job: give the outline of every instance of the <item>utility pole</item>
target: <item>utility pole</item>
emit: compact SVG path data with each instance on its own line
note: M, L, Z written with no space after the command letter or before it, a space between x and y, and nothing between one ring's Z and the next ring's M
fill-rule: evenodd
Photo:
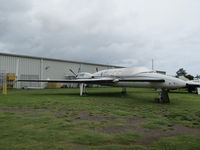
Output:
M152 59L152 70L154 70L154 59Z

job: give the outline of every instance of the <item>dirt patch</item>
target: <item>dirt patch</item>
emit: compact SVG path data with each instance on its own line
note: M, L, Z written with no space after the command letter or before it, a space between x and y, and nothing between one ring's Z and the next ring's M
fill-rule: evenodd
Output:
M110 118L110 120L115 119L107 116L101 115L96 115L90 112L87 112L83 111L81 112L77 112L77 116L74 120L75 122L80 121L93 121L97 122L105 120L109 120Z
M63 110L61 111L60 111L55 114L54 113L54 117L60 118L65 117L69 117L72 121L73 122L86 121L90 121L97 122L106 120L109 121L114 120L118 117L111 116L99 115L94 114L90 112L84 111L69 111Z
M138 142L137 140L136 144L141 145L148 146L152 144L154 142L163 137L167 137L181 135L187 134L188 135L200 135L200 129L196 128L189 128L181 125L177 125L172 127L171 126L170 130L154 130L139 128L136 129L136 132L143 135L143 139L142 137Z
M85 146L84 145L76 144L71 144L68 148L72 149L73 150L80 150L85 149Z
M161 129L149 129L143 128L141 127L141 123L143 123L148 122L148 121L141 117L135 116L114 116L104 115L94 114L90 112L84 111L61 111L57 113L56 112L55 117L70 117L72 123L75 122L87 121L94 122L99 122L103 121L106 122L104 126L96 127L92 128L86 127L86 128L91 130L108 134L114 134L129 131L137 133L142 136L141 137L136 143L138 145L148 146L163 137L167 137L181 135L187 134L188 135L200 135L200 129L196 128L192 128L186 127L182 125L178 125L167 128L165 130Z
M120 127L108 127L96 129L94 130L104 133L109 134L113 134L129 131L134 131L135 129L135 127L133 126L120 126L122 127L118 126Z
M114 121L110 121L107 125L108 126L98 129L98 131L108 134L112 134L128 131L133 131L137 130L138 126L142 123L146 122L148 121L143 118L135 116L130 116L126 117L116 117L119 118ZM120 119L124 120L123 122L119 121Z
M107 115L93 114L92 112L84 111L71 111L64 110L60 111L55 114L54 113L54 117L61 118L67 118L69 119L71 123L76 123L84 121L90 122L94 122L98 123L102 122L103 125L102 126L92 127L88 127L82 126L82 128L87 128L85 129L93 130L104 133L109 134L119 133L122 132L127 131L136 130L140 123L148 122L144 118L136 116L115 116Z
M40 112L30 112L28 113L23 114L24 117L31 118L38 118L44 115L40 114Z
M17 112L15 113L20 112L44 112L48 111L48 109L44 109L38 108L39 109L25 108L11 107L8 107L4 108L0 108L0 112L10 112L14 113Z
M141 123L147 122L148 121L144 119L144 118L136 116L128 116L130 117L125 117L128 125L133 125L137 126Z
M19 114L25 117L32 117L30 118L35 117L41 117L42 115L41 113L49 111L48 109L40 109L24 108L12 107L9 107L5 108L0 108L0 112L10 113L15 114Z
M147 121L143 119L143 118L135 116L119 116L103 115L93 114L89 112L77 112L77 117L73 120L76 121L94 121L96 122L101 121L105 121L109 123L107 124L111 124L120 123L122 122L126 124L131 125L137 124L145 121Z
M53 116L53 117L60 118L71 112L71 111L62 110L58 112L56 112Z

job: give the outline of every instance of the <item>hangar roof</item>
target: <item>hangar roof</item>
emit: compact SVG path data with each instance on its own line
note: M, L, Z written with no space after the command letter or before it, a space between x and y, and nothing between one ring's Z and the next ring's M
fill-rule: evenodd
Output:
M74 63L82 64L91 65L106 66L118 68L124 68L121 66L110 65L102 64L91 63L85 62L74 61L68 60L58 59L52 58L40 57L34 56L30 56L26 55L16 54L4 53L0 52L0 55L8 56L21 57L27 58L38 59L50 60L55 61L65 62Z

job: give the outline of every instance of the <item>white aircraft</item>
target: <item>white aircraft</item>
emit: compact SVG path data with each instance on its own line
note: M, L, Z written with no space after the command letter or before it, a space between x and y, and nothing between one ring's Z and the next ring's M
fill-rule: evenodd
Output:
M184 88L188 86L187 82L177 78L170 76L157 73L155 71L147 69L143 67L137 67L135 68L129 68L111 69L99 71L95 72L97 73L92 73L82 72L75 74L71 69L70 71L74 74L76 78L71 80L20 80L17 81L30 82L47 82L74 83L79 83L80 85L80 93L81 97L85 92L86 85L89 84L103 85L117 87L122 87L122 93L126 93L126 87L143 88L151 88L159 90L160 96L157 100L159 102L164 103L168 103L170 102L168 94L168 91L172 89Z
M189 93L192 93L192 91L196 91L198 94L197 90L198 92L197 88L200 87L200 81L198 80L188 80L190 81L186 81L187 87Z

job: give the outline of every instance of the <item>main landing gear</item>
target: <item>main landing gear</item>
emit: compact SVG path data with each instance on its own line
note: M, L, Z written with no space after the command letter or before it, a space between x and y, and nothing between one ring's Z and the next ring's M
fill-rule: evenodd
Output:
M127 91L125 87L123 87L121 93L122 95L126 95L127 93Z
M160 103L170 103L169 95L168 94L169 90L165 89L161 89L160 91L159 89L159 95L160 97L155 99L155 102Z
M168 94L169 90L165 89L160 89L159 92L159 98L157 98L156 97L155 102L160 103L170 103L169 95ZM87 85L83 83L81 83L80 86L80 96L86 95L86 87ZM122 93L123 95L127 94L127 92L126 88L122 88L121 94Z
M80 96L86 95L86 87L87 85L83 83L81 83L80 86Z

